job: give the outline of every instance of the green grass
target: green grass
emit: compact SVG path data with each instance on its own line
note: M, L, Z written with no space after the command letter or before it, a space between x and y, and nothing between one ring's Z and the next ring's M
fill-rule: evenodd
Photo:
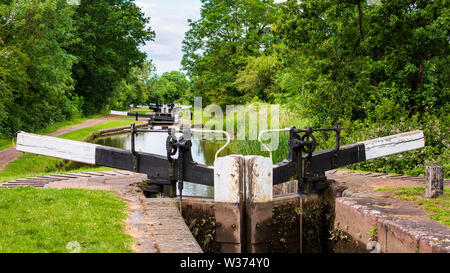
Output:
M420 186L418 187L386 187L375 190L378 191L393 191L394 195L398 198L402 200L412 201L423 207L424 210L433 214L426 215L433 220L437 221L446 226L450 227L450 188L444 188L444 192L445 194L437 198L430 199L424 198L425 192L425 186Z
M67 253L72 250L65 247L70 242L79 242L82 253L123 253L131 252L131 246L132 238L124 232L125 220L127 216L127 206L122 199L112 192L104 191L95 191L75 189L35 189L27 187L12 189L0 189L0 253Z
M2 150L8 148L12 146L12 139L0 138L0 150Z
M35 132L34 133L43 135L55 132L59 130L74 126L82 123L90 119L98 118L99 117L104 116L100 114L96 115L94 115L82 118L78 118L66 121L54 123L43 129ZM0 150L6 149L7 148L12 147L12 138L0 138ZM16 142L16 139L13 140Z
M138 121L138 122L130 120L109 120L104 122L103 122L91 127L84 128L79 130L61 135L60 138L81 141L85 140L96 133L97 131L116 127L128 126L132 123L140 124L143 121Z
M61 173L72 172L97 171L112 170L111 168L103 167L99 167L70 162L60 159L25 153L21 155L17 159L6 166L0 173L0 183L11 181L22 178ZM65 134L59 137L72 140L82 141L87 139L99 130L104 129L123 126L126 126L135 121L119 120L108 120L91 127L89 127Z
M127 119L131 120L135 120L135 117L129 116L117 116L114 118L119 119L126 120Z

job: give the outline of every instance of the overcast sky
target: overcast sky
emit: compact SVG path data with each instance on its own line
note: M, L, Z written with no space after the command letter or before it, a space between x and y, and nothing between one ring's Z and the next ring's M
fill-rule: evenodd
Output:
M148 58L153 60L158 74L174 70L181 70L181 64L182 54L181 47L185 32L189 29L187 21L189 19L198 20L200 17L200 12L201 4L200 0L136 0L135 2L143 11L147 17L151 17L150 21L150 25L156 33L156 38L154 42L148 42L147 45L143 46L142 50L147 53ZM275 0L275 2L282 2L285 0Z
M191 19L196 20L200 18L200 9L201 5L200 0L136 0L135 3L144 10L145 15L151 17L150 21L150 25L156 33L156 38L154 42L148 42L142 49L153 62L156 66L158 74L174 70L181 70L181 65L182 53L181 48L185 33L188 29L187 19Z

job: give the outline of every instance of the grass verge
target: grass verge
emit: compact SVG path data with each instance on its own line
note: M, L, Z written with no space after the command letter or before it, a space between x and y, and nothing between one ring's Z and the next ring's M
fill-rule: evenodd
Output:
M427 215L430 219L437 221L446 226L450 227L450 188L444 188L444 192L445 194L437 198L430 199L424 198L425 192L425 186L421 186L417 187L386 187L375 190L378 191L392 191L395 197L402 200L412 201L423 207L424 211L431 212L431 214Z
M123 253L131 252L131 237L123 231L127 214L127 206L120 197L111 192L105 191L95 191L76 189L36 189L28 187L12 189L0 189L0 230L0 253L66 253L74 250L67 246L70 241L80 245L80 253Z
M25 153L21 155L14 161L7 165L0 173L0 183L11 181L22 178L44 175L70 172L97 171L112 170L111 168L103 167L99 167L71 162L60 159ZM87 139L99 130L129 125L135 121L121 120L108 120L91 127L89 127L65 134L60 136L61 138L73 140L82 141Z
M79 141L82 141L87 139L91 136L95 134L100 130L112 128L125 126L129 126L132 123L140 124L143 121L123 120L110 120L97 124L97 125L85 128L79 130L64 134L58 137L62 138Z

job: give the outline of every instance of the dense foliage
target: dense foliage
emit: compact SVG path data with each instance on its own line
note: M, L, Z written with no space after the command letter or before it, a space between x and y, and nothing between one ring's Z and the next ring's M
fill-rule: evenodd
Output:
M395 120L401 117L410 117L417 113L447 114L449 105L449 88L450 76L448 68L449 51L448 30L448 1L419 1L405 0L383 1L378 5L367 5L366 1L345 0L337 1L319 0L321 1L303 1L299 4L289 1L281 7L283 11L278 32L283 39L279 55L285 69L276 76L282 92L275 95L276 101L290 101L303 106L304 111L310 116L314 115L322 123L330 123L339 117L352 120L365 119L371 122Z
M71 68L77 57L70 54L64 49L72 38L73 26L71 17L75 14L73 7L68 6L65 1L54 0L50 1L1 1L0 8L0 127L0 135L10 135L20 129L33 129L55 121L59 121L79 115L78 99L73 92L73 80L71 76Z
M203 97L206 102L213 102L221 105L242 103L241 97L248 96L245 89L239 88L235 82L237 73L247 64L249 58L261 56L271 45L275 37L271 30L277 16L277 10L272 0L255 0L251 1L245 0L202 0L201 17L198 21L190 21L190 29L186 34L183 44L184 56L182 62L184 68L193 82L195 92Z
M34 131L53 123L81 116L85 114L98 113L117 100L118 89L122 80L130 77L130 73L135 67L139 67L145 59L145 54L139 51L138 47L154 37L153 31L146 26L149 20L131 0L82 0L80 5L69 5L67 0L0 0L0 138L11 136L18 130Z
M75 38L68 51L78 57L78 61L74 67L75 91L77 95L84 99L83 109L88 113L95 113L114 102L114 96L115 88L120 84L122 80L127 78L133 68L142 65L147 55L139 50L139 46L145 44L146 41L154 39L154 32L146 28L149 19L145 17L141 10L132 1L124 0L84 0L78 9L73 21L76 27Z
M179 71L172 71L163 73L159 76L156 72L156 68L151 61L146 61L142 66L133 68L129 76L120 83L117 89L116 99L112 107L117 110L127 110L131 105L146 105L158 103L163 103L165 104L181 102L186 103L193 101L193 95L191 92L191 82L187 79L185 74Z
M449 68L449 1L405 0L386 0L376 1L354 0L290 0L277 4L270 0L236 1L203 0L200 20L191 23L185 38L183 64L193 82L193 92L212 102L223 104L241 104L258 100L285 105L301 117L308 119L312 126L328 127L338 120L343 121L346 128L345 141L351 142L417 129L424 129L427 139L427 148L387 159L377 160L355 166L368 170L395 172L423 173L424 166L433 163L444 165L447 177L450 171L449 132L450 73ZM331 138L325 145L333 143Z

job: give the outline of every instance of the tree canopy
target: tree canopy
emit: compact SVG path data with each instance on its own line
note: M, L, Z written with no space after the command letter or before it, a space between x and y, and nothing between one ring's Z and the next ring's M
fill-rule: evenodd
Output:
M139 69L146 58L146 54L139 50L139 46L153 39L155 34L147 25L149 20L131 0L83 0L80 5L71 5L65 0L1 0L0 8L0 137L13 135L17 130L26 130L33 131L44 127L55 122L62 121L86 114L99 113L117 100L118 89L122 81L130 77L134 69Z
M215 102L222 106L229 104L244 104L251 101L260 101L280 104L287 107L316 127L329 127L339 120L344 123L346 139L354 141L418 129L424 130L428 145L423 149L404 156L367 162L362 165L373 171L394 171L421 169L426 164L443 164L448 174L450 111L449 28L449 1L407 0L385 0L377 1L355 0L288 0L278 4L264 0L238 1L202 0L201 19L191 22L183 44L183 66L192 81L192 93L203 97L206 102Z
M333 1L323 0L317 1L307 0L300 3L289 1L281 7L282 15L278 30L283 42L279 51L284 68L277 77L282 92L277 96L281 102L297 98L296 103L307 105L304 109L310 115L315 115L323 122L329 122L338 118L347 118L353 120L368 118L372 121L389 119L412 115L433 109L438 115L448 111L449 95L449 75L447 66L449 55L448 32L448 17L449 11L447 1L423 1L403 0L383 1L379 4L368 5L366 1Z
M449 104L450 100L449 41L449 1L409 0L289 0L279 3L269 0L201 0L200 19L188 21L189 27L182 45L183 56L181 64L184 72L172 71L158 75L154 65L139 48L146 42L155 40L155 32L148 26L149 20L132 0L82 0L79 6L69 5L66 0L0 0L0 138L10 137L18 130L35 130L52 123L87 114L97 113L112 107L125 110L130 104L192 102L194 96L202 96L204 103L216 103L222 106L257 101L282 104L310 121L312 126L328 127L338 120L343 121L349 135L356 139L361 138L361 132L384 134L419 128L425 131L428 145L419 156L403 160L401 164L412 166L420 159L448 158Z
M368 119L374 121L405 117L433 109L439 116L448 112L449 98L449 84L448 61L449 57L448 26L449 14L448 1L384 0L377 4L362 0L291 0L278 4L265 0L235 1L202 0L201 19L191 22L183 44L184 57L182 63L193 83L193 92L212 102L222 104L247 102L255 98L269 102L279 102L302 110L305 115L313 117L322 124L329 124L338 119Z
M145 17L142 11L130 0L84 0L78 8L74 17L75 33L76 38L67 50L79 58L73 69L73 77L76 81L75 88L76 94L84 99L83 109L87 113L95 113L113 102L115 89L122 79L125 79L134 67L142 65L147 55L139 50L139 46L154 39L155 33L146 27L150 19Z
M202 0L201 17L198 21L190 21L190 29L186 34L183 44L183 50L184 54L182 64L188 75L193 81L195 93L203 96L205 101L214 102L223 105L241 102L241 97L245 94L244 90L238 88L235 82L237 73L249 62L247 58L261 56L270 48L275 38L271 29L276 19L278 11L272 0Z
M76 62L76 57L68 53L65 48L73 38L72 34L74 30L71 18L75 12L73 6L68 6L64 0L34 1L11 1L0 1L0 64L0 134L10 135L19 129L33 129L55 121L64 120L79 114L78 99L73 92L73 80L71 76L72 65Z

